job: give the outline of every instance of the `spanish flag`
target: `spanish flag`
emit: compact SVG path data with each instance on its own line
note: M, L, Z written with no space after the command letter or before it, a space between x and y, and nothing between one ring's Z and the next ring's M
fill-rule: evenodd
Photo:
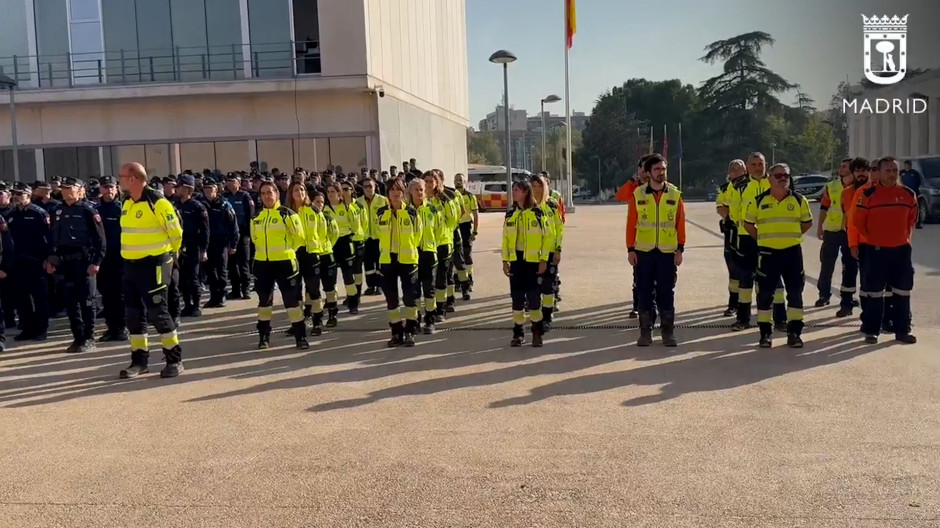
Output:
M570 48L573 46L573 38L577 31L576 10L576 0L565 0L566 14L566 35L567 47Z

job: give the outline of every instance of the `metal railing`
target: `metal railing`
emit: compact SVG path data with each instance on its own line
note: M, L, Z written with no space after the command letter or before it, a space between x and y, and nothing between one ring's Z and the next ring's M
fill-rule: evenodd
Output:
M0 71L17 81L19 90L101 85L123 85L214 80L227 81L249 78L288 78L300 75L320 74L321 64L318 42L312 41L286 41L277 43L196 47L176 47L163 49L107 51L100 53L0 57Z

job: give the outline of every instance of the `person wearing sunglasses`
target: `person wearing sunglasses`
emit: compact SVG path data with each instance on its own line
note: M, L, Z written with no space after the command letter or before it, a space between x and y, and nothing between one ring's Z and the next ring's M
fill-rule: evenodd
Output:
M839 317L844 317L852 312L855 280L857 273L857 261L852 257L849 249L845 221L846 204L842 200L844 190L854 185L854 177L850 168L852 158L842 159L839 170L839 178L827 183L820 201L820 211L817 226L817 238L822 241L820 256L821 268L818 283L819 297L815 304L816 308L826 306L830 304L832 277L837 259L841 251L842 263L842 284L840 288L840 304Z
M803 348L801 333L804 325L803 301L802 296L805 280L802 249L801 245L805 234L812 226L813 217L806 198L790 189L791 173L789 166L784 163L776 163L770 169L770 188L748 203L743 217L744 227L749 235L756 241L758 249L757 292L758 325L760 333L759 347L771 348L774 328L772 311L775 289L781 278L786 291L787 309L787 344L792 348Z
M751 328L751 308L754 292L755 276L758 265L758 244L745 228L742 219L738 225L738 237L736 257L739 268L739 298L736 321L730 328L735 332ZM766 158L761 152L752 152L746 160L748 176L746 185L730 195L731 207L738 207L740 211L738 218L743 219L743 215L749 204L761 194L769 190L771 184L766 172ZM786 309L784 303L784 291L781 283L777 283L774 295L773 320L778 330L786 331Z

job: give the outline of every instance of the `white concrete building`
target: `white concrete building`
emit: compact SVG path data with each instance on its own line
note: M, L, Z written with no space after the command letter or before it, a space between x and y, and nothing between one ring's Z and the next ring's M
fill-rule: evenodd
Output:
M905 158L940 155L940 70L934 70L893 85L865 91L856 98L857 108L861 108L862 101L867 99L874 108L876 99L925 99L927 111L921 114L889 112L879 114L869 112L849 113L848 118L849 155L865 157L871 159L887 155Z
M266 168L322 170L334 165L348 171L364 166L386 168L416 157L420 169L439 168L449 176L467 170L466 133L469 122L465 0L0 0L0 69L18 82L16 112L21 180L30 181L55 175L87 177L115 173L122 162L144 161L153 176L193 169L244 170L256 159ZM0 92L0 178L12 182L11 125L7 94Z

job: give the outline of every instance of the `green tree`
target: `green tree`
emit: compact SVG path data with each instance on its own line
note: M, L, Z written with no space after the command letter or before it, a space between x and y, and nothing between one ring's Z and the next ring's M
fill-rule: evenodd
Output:
M493 165L499 165L503 163L503 154L499 144L491 134L487 132L478 132L468 129L467 136L468 163L474 164Z
M547 130L546 141L546 162L545 167L541 167L541 141L540 136L535 140L536 144L533 156L533 167L535 171L547 170L553 177L560 177L564 174L563 169L566 164L564 157L566 154L566 127L562 126L557 126ZM576 154L582 147L582 134L576 129L572 131L572 149Z

